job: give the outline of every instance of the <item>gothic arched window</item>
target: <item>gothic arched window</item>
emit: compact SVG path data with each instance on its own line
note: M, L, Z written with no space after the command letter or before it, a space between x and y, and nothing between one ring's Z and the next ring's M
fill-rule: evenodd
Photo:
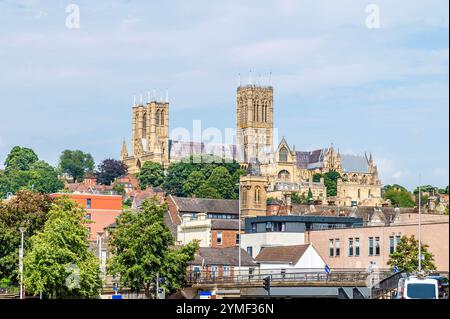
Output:
M254 198L255 206L258 206L260 203L261 198L260 197L260 188L258 187L256 187L254 193Z
M289 171L285 170L283 170L278 173L278 177L280 180L284 180L285 181L290 179L290 175Z
M254 101L253 102L253 121L257 121L257 104L256 100Z
M247 205L247 191L248 190L245 189L241 190L242 202L243 207L246 207Z
M157 110L156 113L156 125L159 126L160 124L161 113L160 110Z
M144 113L143 116L142 132L143 137L145 137L147 133L147 113Z
M160 125L162 126L164 125L165 117L165 111L163 110L161 110L160 117Z
M279 153L279 162L287 162L288 160L288 150L284 147L282 148L281 149Z

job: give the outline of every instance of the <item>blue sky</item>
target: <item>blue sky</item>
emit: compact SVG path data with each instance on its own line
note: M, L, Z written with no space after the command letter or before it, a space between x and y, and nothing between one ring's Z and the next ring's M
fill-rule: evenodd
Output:
M43 160L55 165L63 149L80 149L92 153L97 162L108 157L119 157L122 139L131 136L131 105L133 95L157 89L169 88L171 105L170 127L192 127L192 120L201 120L203 127L227 128L235 126L235 91L240 72L244 83L251 68L255 77L271 72L275 95L275 126L297 150L309 150L334 144L341 152L359 154L372 151L384 184L399 183L410 188L417 184L419 171L424 184L448 185L449 149L449 89L449 30L448 1L444 0L299 1L289 0L265 1L78 1L0 0L0 162L14 145L32 147ZM381 29L366 28L366 5L376 3L380 7ZM66 29L66 5L74 3L80 6L80 29Z

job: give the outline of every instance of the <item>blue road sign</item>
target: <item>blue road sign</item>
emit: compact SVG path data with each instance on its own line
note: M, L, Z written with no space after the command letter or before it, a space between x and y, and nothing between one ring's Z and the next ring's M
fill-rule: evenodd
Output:
M122 299L122 295L118 294L116 295L112 295L112 299Z

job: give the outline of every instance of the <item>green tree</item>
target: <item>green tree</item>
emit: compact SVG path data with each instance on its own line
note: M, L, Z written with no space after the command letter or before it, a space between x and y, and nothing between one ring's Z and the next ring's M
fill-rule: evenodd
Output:
M145 189L150 186L151 187L158 187L162 185L164 181L164 171L161 164L153 162L149 161L145 162L140 171L137 175L140 185L141 189Z
M200 189L201 186L206 183L205 177L203 172L201 171L193 171L187 178L184 183L183 186L183 193L187 196L189 197L194 195L198 189Z
M384 191L383 198L387 200L390 200L392 205L402 207L414 207L415 205L412 195L407 189L400 185L395 184L393 185L387 185L384 187Z
M137 212L124 212L117 220L117 227L112 231L110 243L113 255L108 265L108 272L113 275L120 274L120 282L122 286L130 289L135 292L144 292L147 297L154 296L155 290L154 284L158 273L162 277L167 278L164 287L168 292L184 287L188 263L193 260L198 244L192 243L181 248L173 248L174 240L168 227L164 221L164 216L167 210L167 205L159 205L156 199L145 200Z
M310 187L308 190L308 194L307 199L308 201L315 198L313 198L313 194Z
M58 178L57 173L53 167L43 161L39 161L37 156L33 150L16 146L10 152L5 162L6 168L4 171L0 171L0 198L4 198L8 192L15 193L20 190L27 189L33 189L43 193L50 193L55 192L63 188L63 184Z
M300 195L297 193L293 193L291 197L291 203L295 205L306 205L308 202L308 200L304 193Z
M395 252L391 254L387 263L392 269L396 266L400 269L410 273L414 272L418 270L418 254L419 256L418 240L416 240L414 236L409 237L403 236L398 244ZM422 261L422 270L427 271L431 271L436 269L434 262L433 256L428 250L428 246L422 243L421 247Z
M340 173L333 171L331 171L324 174L324 183L327 189L327 196L329 197L338 195L337 194L337 179L341 177Z
M239 181L240 176L244 175L245 171L241 170L239 164L235 162L225 163L222 158L210 155L205 155L201 156L192 156L180 162L170 164L164 180L163 188L171 195L183 197L202 194L212 194L217 197L216 193L219 193L219 198L237 198L239 189L236 185ZM195 195L192 191L192 178L187 184L187 180L192 172L200 172L206 182L218 167L222 167L221 171L217 171L214 175L221 174L227 176L227 182L223 182L222 184L228 184L228 180L230 179L224 172L223 167L227 170L231 178L233 186L233 191L228 192L228 188L210 184L202 187L202 191L197 190ZM215 175L212 180L216 179ZM215 188L215 192L211 190ZM198 173L196 176L200 176Z
M55 169L47 163L43 161L38 161L31 165L30 170L30 179L28 185L33 189L39 192L44 193L52 193L56 192L64 187L64 183L58 178L58 175Z
M195 166L189 163L181 162L176 163L171 163L168 168L167 173L165 177L163 187L165 191L172 195L177 196L183 197L188 196L184 191L183 187L186 180L189 176L195 169Z
M324 178L324 183L327 189L327 196L329 197L338 195L337 194L337 179L341 177L340 173L339 173L335 171L329 171L328 173L322 174L317 173L313 175L313 182L317 182L316 183L320 182L321 178Z
M194 196L198 198L220 199L224 199L223 198L220 193L219 193L215 187L209 186L209 184L208 183L204 183L194 192Z
M95 163L93 158L91 154L82 152L81 150L65 150L61 155L59 161L59 167L62 172L67 174L72 177L74 182L77 181L81 181L85 174L89 172L93 172Z
M0 201L0 278L10 278L12 281L17 282L18 248L20 244L21 236L18 227L26 227L26 231L24 237L24 245L26 252L30 245L30 237L43 228L53 199L47 195L25 190L16 193L15 196L8 201Z
M61 198L56 200L48 214L48 218L42 231L38 231L31 239L31 248L24 258L24 283L28 292L36 295L42 292L50 298L97 298L100 292L101 284L99 269L99 260L89 248L86 233L86 223L83 209L67 198Z
M5 161L5 170L16 170L25 171L29 170L31 165L38 161L38 157L32 149L18 146L14 146L8 155Z
M207 185L212 188L215 188L220 197L224 199L229 199L233 197L235 187L233 179L226 167L221 166L217 166L212 172L207 181Z
M113 186L113 190L118 194L122 196L124 196L126 193L124 185L119 183L117 183Z

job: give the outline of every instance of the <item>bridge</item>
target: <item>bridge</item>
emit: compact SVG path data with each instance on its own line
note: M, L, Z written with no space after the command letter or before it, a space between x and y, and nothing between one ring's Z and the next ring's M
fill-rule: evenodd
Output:
M199 272L193 271L188 274L189 289L189 295L203 291L213 291L225 298L230 297L234 297L257 298L264 297L268 294L263 288L263 279L268 276L271 278L271 296L280 298L287 297L293 298L316 297L349 298L370 298L372 293L372 287L392 275L392 272L387 270L380 270L369 272L365 269L355 270L334 269L329 273L322 271L307 271L300 269L278 270L270 269L272 270L261 270L256 274L239 274L227 276L217 276L216 272L205 271Z

